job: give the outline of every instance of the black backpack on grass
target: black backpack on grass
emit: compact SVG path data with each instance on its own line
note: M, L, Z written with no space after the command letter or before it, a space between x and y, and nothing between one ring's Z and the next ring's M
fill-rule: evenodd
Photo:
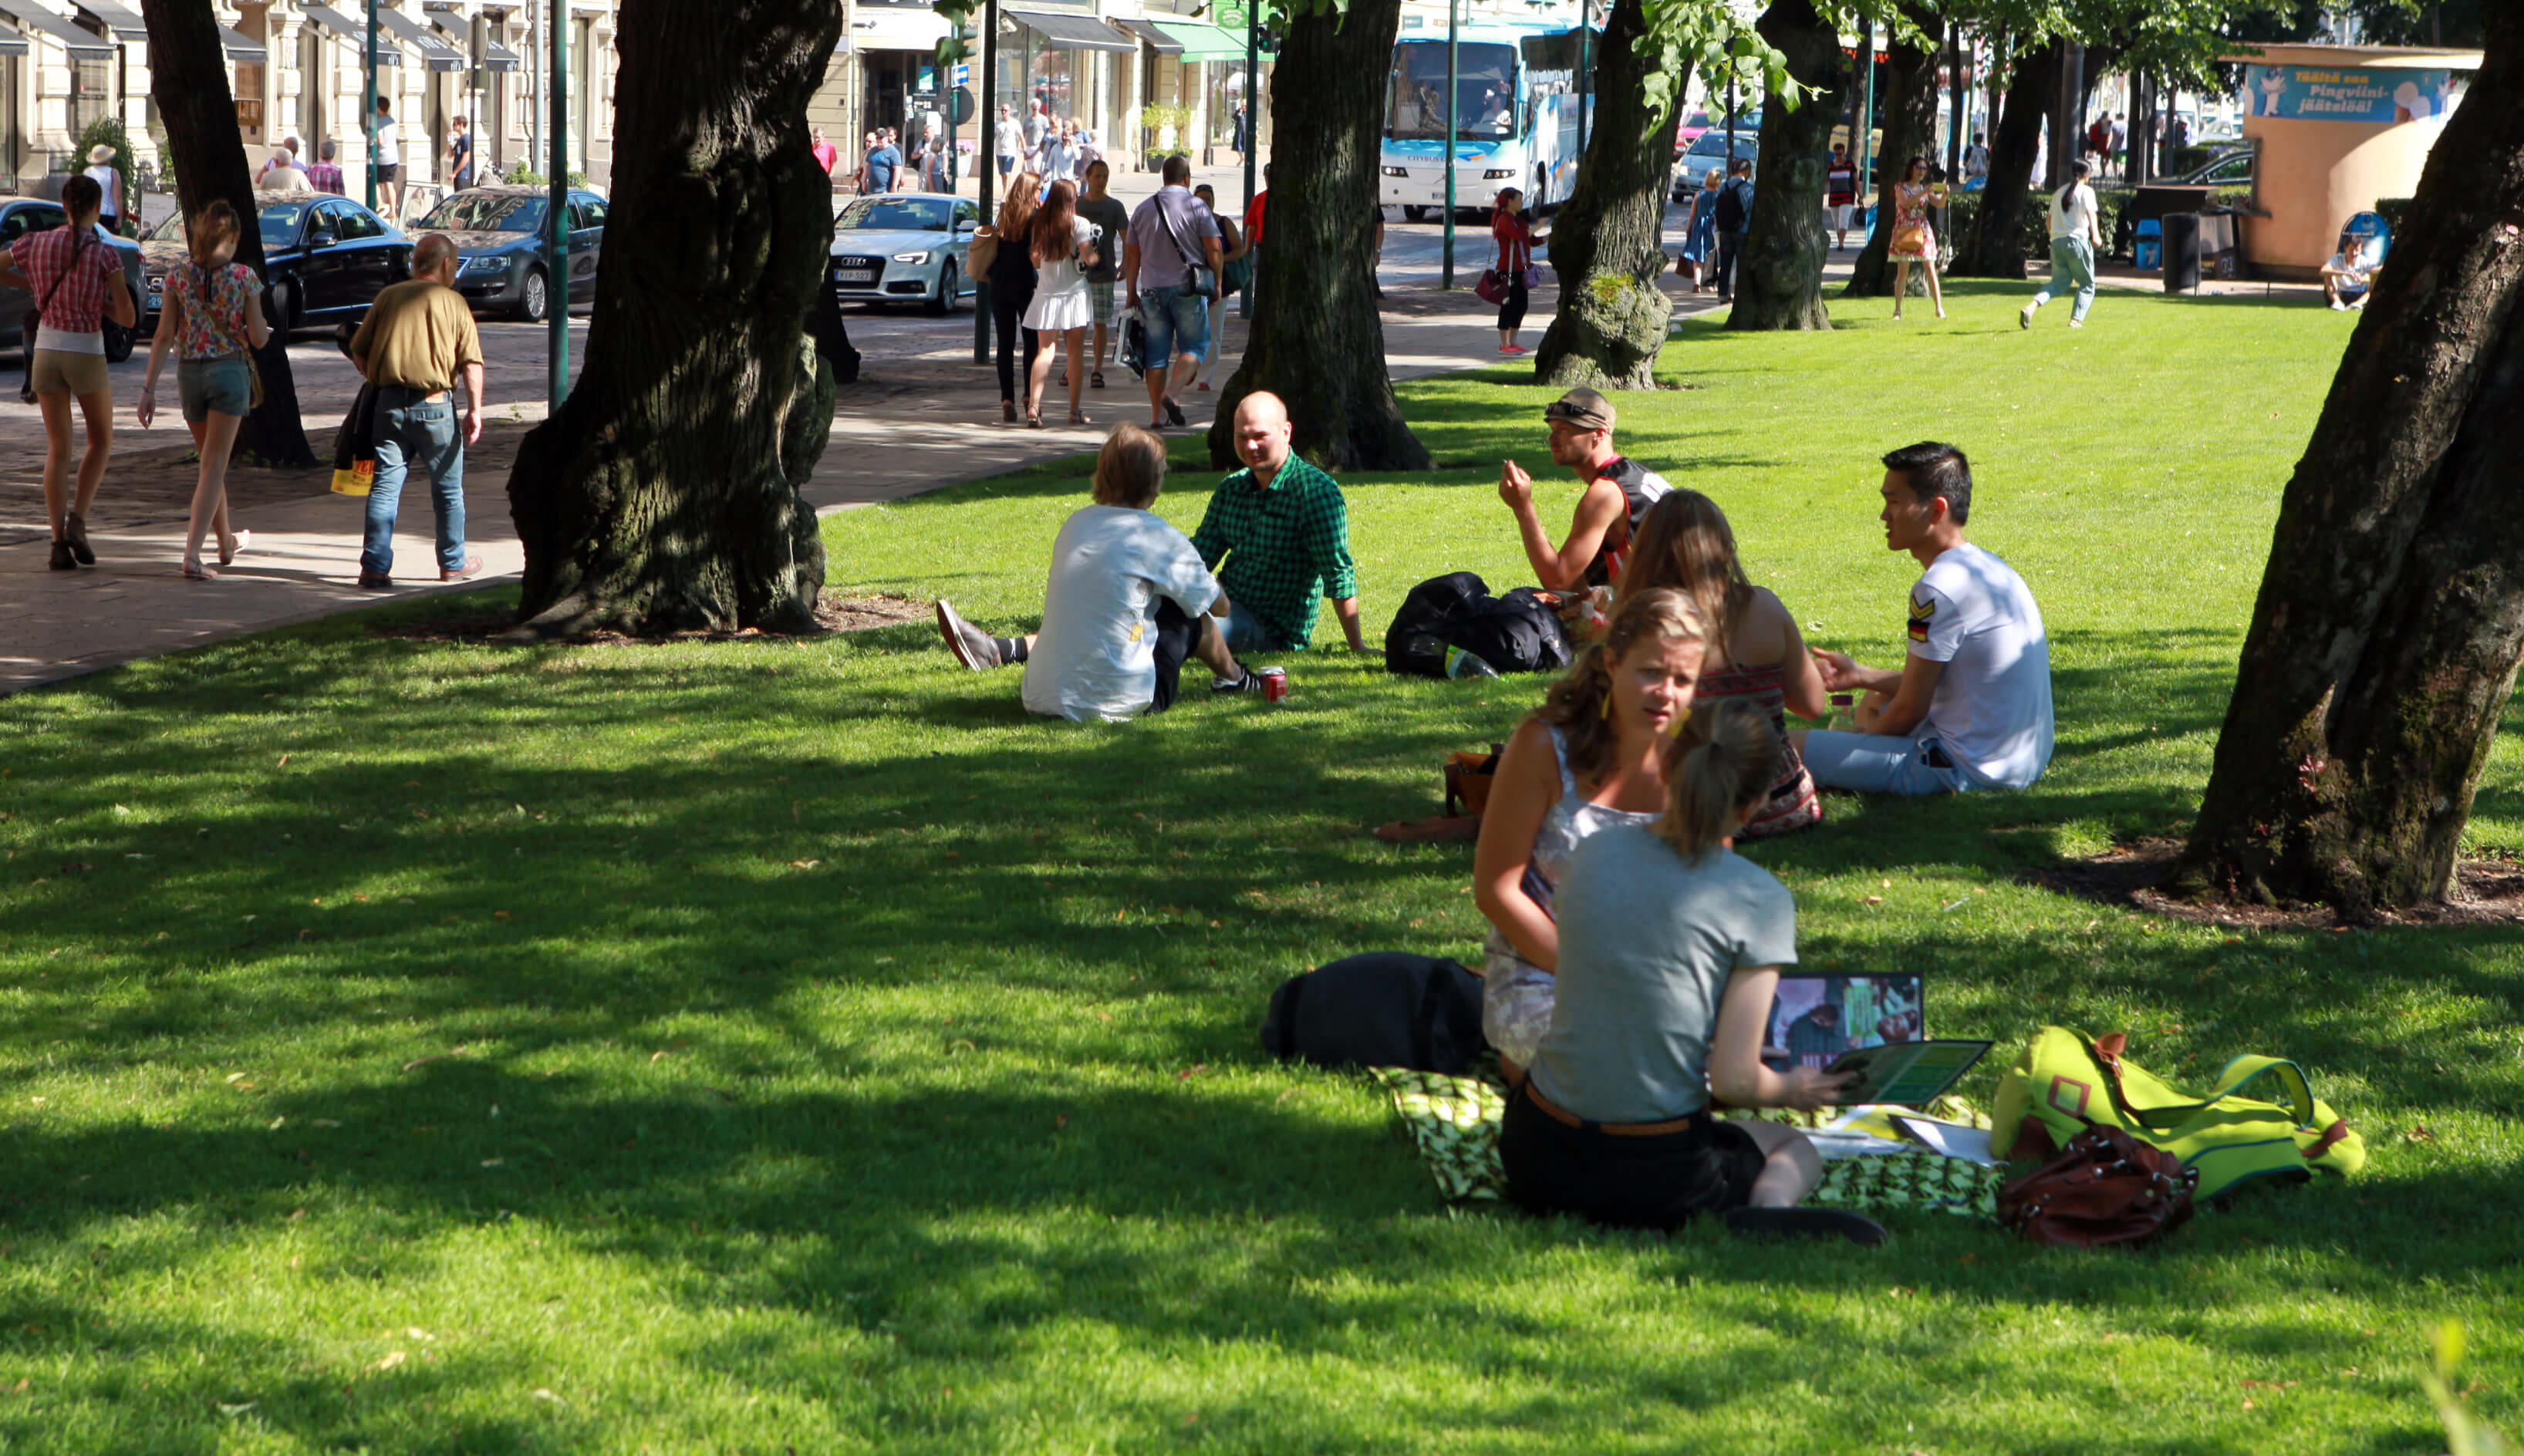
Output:
M1486 1044L1480 1026L1482 980L1455 960L1397 952L1372 952L1348 957L1287 980L1274 992L1261 1035L1264 1049L1282 1060L1295 1058L1326 1067L1402 1067L1450 1075L1463 1074Z
M1455 627L1447 643L1480 657L1497 673L1555 672L1566 668L1574 658L1565 630L1556 611L1542 601L1536 588L1523 587L1477 605Z
M1444 677L1446 652L1453 631L1477 606L1490 599L1485 582L1474 572L1460 571L1428 580L1410 590L1385 632L1386 670L1396 674Z

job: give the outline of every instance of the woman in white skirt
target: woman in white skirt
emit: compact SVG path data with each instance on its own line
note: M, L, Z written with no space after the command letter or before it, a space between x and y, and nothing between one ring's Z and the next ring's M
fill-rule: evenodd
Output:
M1095 226L1078 214L1076 185L1066 180L1052 181L1029 230L1030 254L1040 272L1037 292L1022 320L1025 327L1037 331L1044 343L1030 369L1026 403L1027 424L1040 429L1042 399L1053 360L1055 334L1065 348L1071 425L1088 423L1080 406L1086 375L1083 360L1085 336L1095 320L1085 271L1097 260Z

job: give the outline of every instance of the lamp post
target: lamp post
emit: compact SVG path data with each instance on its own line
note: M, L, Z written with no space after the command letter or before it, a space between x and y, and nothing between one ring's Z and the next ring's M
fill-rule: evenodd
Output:
M1448 0L1447 75L1446 102L1444 112L1444 137L1441 150L1444 183L1443 191L1444 220L1442 232L1441 291L1454 288L1454 262L1457 195L1455 158L1456 151L1458 91L1459 0Z
M984 8L982 63L983 71L976 109L978 199L983 224L995 225L993 203L997 171L995 162L996 61L998 26L997 0L986 0ZM993 300L990 279L984 274L975 275L974 363L987 365L992 360Z
M568 181L567 63L567 9L562 0L552 0L550 50L551 137L547 245L547 272L550 284L547 410L557 413L567 396L569 374Z
M379 147L376 124L378 22L377 13L378 0L366 0L366 51L364 68L364 113L360 121L367 140L364 197L364 205L373 213L377 204L377 177L379 159Z

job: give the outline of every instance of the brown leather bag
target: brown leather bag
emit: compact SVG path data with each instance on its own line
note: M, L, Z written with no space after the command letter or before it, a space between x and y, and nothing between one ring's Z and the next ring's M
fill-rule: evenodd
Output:
M1448 816L1467 815L1477 818L1485 812L1486 803L1503 745L1493 745L1487 753L1458 752L1451 753L1444 767L1444 793L1445 812Z
M2184 1167L2173 1155L2133 1139L2121 1130L2090 1123L2042 1166L2004 1185L1996 1197L1999 1220L2035 1243L2072 1247L2140 1243L2161 1236L2187 1222L2193 1213L2198 1171Z

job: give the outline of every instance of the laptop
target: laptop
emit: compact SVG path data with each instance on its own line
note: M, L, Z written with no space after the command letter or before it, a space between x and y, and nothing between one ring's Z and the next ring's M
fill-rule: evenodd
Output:
M1802 1065L1858 1074L1842 1105L1885 1103L1921 1106L1947 1091L1992 1047L1992 1042L1930 1038L1925 1015L1924 979L1919 974L1839 975L1781 972L1766 1028L1763 1061L1776 1072Z

